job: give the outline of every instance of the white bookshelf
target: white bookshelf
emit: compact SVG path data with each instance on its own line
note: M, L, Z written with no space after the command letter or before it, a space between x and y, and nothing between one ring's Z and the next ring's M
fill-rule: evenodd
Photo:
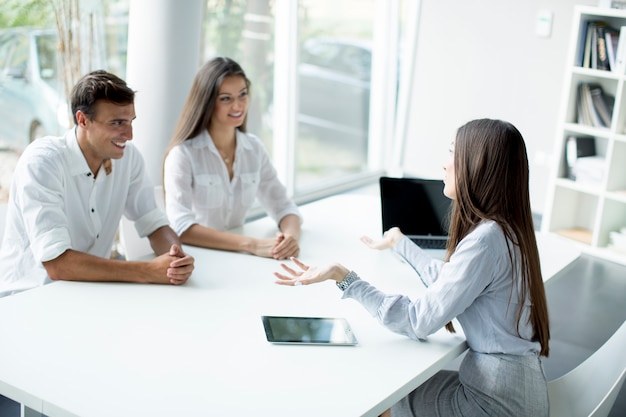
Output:
M621 263L626 264L626 253L609 247L611 233L626 227L626 72L624 65L614 67L611 71L583 68L580 64L581 42L585 42L584 32L589 22L603 22L619 30L622 26L626 26L626 10L576 6L572 26L572 31L564 79L563 95L555 145L555 157L546 207L542 223L542 231L559 235L578 242L583 251ZM569 180L566 156L566 140L572 136L595 137L596 155L604 158L603 175L600 181ZM578 86L582 83L592 83L601 86L605 93L612 95L615 99L610 126L598 127L579 123L577 116ZM617 58L626 62L626 47ZM626 36L620 36L623 40L626 46Z

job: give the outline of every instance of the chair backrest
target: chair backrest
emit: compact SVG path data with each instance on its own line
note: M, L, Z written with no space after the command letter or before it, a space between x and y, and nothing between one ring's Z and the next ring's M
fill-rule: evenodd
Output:
M626 377L626 322L624 322L607 342L576 368L564 375L548 383L548 391L550 403L550 417L607 417L613 406Z
M134 260L145 259L154 256L154 252L151 246L148 238L143 238L139 236L135 228L134 223L123 216L120 222L119 229L119 238L121 246L121 250L127 260ZM159 208L163 210L165 209L163 189L162 186L154 186L154 194L157 206Z

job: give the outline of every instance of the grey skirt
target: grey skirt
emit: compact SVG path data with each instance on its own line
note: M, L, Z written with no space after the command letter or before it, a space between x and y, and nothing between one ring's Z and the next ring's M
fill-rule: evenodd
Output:
M538 357L501 354L487 354L477 353L470 350L463 360L458 371L440 371L392 407L391 412L392 417L416 416L423 417L484 417L489 416L548 417L549 411L547 384L541 361Z

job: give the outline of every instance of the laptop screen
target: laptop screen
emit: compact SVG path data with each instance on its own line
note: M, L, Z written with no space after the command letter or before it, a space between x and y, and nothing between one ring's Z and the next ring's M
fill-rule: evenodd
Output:
M447 223L451 200L443 194L444 185L442 180L409 178L380 177L380 186L383 232L392 227L399 227L403 234L408 235L435 236L447 236Z

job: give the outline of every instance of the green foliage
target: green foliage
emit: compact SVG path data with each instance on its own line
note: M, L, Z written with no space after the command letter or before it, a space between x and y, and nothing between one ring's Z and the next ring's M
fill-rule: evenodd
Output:
M214 52L214 55L220 55L229 56L237 60L240 56L233 56L235 51L239 50L246 9L247 0L208 0L205 22L206 26L206 40L208 48Z
M0 3L0 29L23 26L48 27L52 27L55 25L54 16L49 0L2 0Z

